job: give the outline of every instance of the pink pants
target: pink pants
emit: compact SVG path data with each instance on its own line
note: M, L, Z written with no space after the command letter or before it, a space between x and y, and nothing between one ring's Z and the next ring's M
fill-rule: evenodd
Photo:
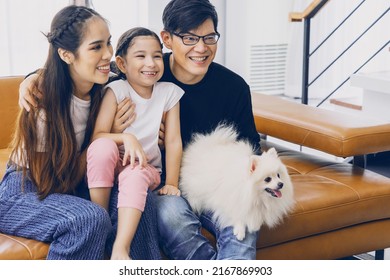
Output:
M119 191L118 198L118 208L123 207L128 207L138 209L142 211L144 210L147 192L148 189L154 190L160 183L160 173L156 168L148 164L147 166L142 169L137 164L132 170L129 164L123 167L120 158L118 147L116 143L113 140L105 138L100 138L92 142L87 152L87 170L88 184L89 188L108 187L114 186L115 176L118 175L118 187Z

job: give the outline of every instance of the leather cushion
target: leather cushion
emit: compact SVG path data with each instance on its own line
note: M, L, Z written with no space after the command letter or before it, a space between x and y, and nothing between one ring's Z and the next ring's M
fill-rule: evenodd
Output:
M297 201L294 211L278 226L272 229L263 228L257 244L259 248L318 234L372 221L376 221L390 218L390 179L375 173L347 163L339 163L299 152L293 151L277 146L278 151L282 160L288 167L295 190L295 196ZM263 145L267 150L267 142Z
M22 76L16 76L14 77L0 77L0 98L1 102L0 111L0 125L1 129L0 136L0 149L7 148L11 140L14 130L15 122L19 111L18 100L18 91L19 85L23 78Z
M261 133L293 143L322 151L340 157L346 157L373 153L390 150L390 125L387 121L367 118L368 117L361 118L343 113L305 105L278 97L256 93L252 93L252 102L257 130Z
M48 251L49 245L44 243L29 239L7 235L0 233L0 259L15 260L36 260L45 259Z

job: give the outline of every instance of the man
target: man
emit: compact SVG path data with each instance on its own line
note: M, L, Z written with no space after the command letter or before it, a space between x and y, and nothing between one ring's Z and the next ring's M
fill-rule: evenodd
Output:
M258 151L260 139L254 124L249 86L240 76L213 61L217 50L217 45L220 35L217 30L218 19L215 7L207 0L171 0L164 10L163 15L164 30L160 33L164 44L171 52L164 55L164 74L161 80L175 83L183 89L185 93L180 102L181 126L181 132L184 148L189 142L193 133L200 133L211 132L218 124L222 122L234 125L238 131L240 138L248 140ZM238 241L233 233L232 228L219 228L213 219L211 213L202 213L199 217L193 212L185 199L179 196L157 196L158 227L160 236L160 244L165 254L171 259L255 259L257 233L247 233L244 240ZM217 251L200 232L202 226L215 234L217 241Z

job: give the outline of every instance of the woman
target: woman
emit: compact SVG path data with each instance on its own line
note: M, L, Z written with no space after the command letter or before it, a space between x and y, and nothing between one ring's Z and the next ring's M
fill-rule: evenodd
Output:
M101 85L107 82L110 69L109 65L113 52L107 21L93 10L82 6L68 6L57 13L52 22L50 32L46 35L50 44L48 58L34 89L44 94L37 102L38 106L28 112L24 110L20 112L13 144L13 148L4 178L0 185L0 232L50 243L47 259L101 259L105 257L105 244L110 248L115 237L115 229L117 222L116 200L118 194L113 192L111 220L106 210L99 206L80 197L83 192L86 165L85 154L91 137L101 98ZM155 214L150 201L147 201L145 211L135 238L132 255L136 259L160 259L155 230Z

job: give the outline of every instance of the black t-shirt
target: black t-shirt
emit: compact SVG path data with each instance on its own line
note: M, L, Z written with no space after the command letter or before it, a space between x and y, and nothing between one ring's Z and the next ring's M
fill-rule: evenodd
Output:
M243 78L225 67L214 62L210 65L208 71L205 76L199 83L191 85L183 84L174 77L169 66L169 59L171 53L164 54L164 73L160 81L172 82L182 88L185 92L180 101L180 119L181 133L184 147L188 144L192 137L193 133L209 133L221 123L232 124L237 129L240 139L248 140L258 152L260 145L260 138L255 126L252 109L250 90L248 85Z

